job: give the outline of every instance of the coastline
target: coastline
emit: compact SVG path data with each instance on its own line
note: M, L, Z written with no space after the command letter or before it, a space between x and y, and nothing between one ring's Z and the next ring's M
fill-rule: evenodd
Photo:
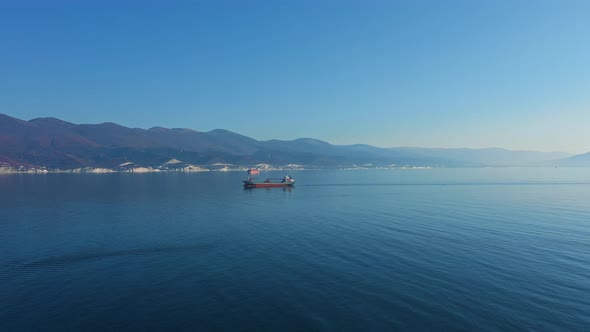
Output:
M236 166L232 168L225 167L221 168L196 166L190 166L179 168L147 167L122 168L118 169L95 167L86 167L71 169L49 169L45 167L33 168L35 167L26 168L22 167L16 168L14 167L0 166L0 175L23 174L100 174L123 173L133 173L137 174L154 173L191 173L214 172L244 172L253 167L241 166ZM315 167L311 166L307 167L274 167L272 166L261 169L265 171L299 171L328 169L342 171L386 170L420 170L431 169L434 167L428 166L407 166L385 167Z
M59 174L63 173L70 174L99 174L122 173L134 173L138 174L151 173L166 173L170 172L175 173L191 173L214 172L246 172L250 167L241 166L233 168L229 168L225 167L221 168L209 168L197 166L191 166L180 168L145 167L136 167L132 168L116 169L96 167L87 167L71 169L49 169L44 167L36 168L30 168L18 167L20 168L2 166L0 169L0 175L19 174ZM264 171L305 170L305 168L276 168L265 168Z

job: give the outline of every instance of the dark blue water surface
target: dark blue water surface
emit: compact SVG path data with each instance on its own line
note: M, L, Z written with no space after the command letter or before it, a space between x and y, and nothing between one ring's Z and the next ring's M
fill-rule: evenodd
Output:
M296 187L246 190L240 186L243 173L61 174L0 176L0 331L97 331L120 330L143 331L389 331L393 330L548 331L590 329L590 169L517 168L513 169L448 169L361 171L303 171L290 173L297 181Z

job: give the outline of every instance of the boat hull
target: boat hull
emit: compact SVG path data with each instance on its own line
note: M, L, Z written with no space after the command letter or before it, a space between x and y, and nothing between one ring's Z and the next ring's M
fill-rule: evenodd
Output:
M271 182L256 182L248 181L244 180L244 187L247 188L263 188L284 187L290 187L294 185L294 181L290 182L273 183Z

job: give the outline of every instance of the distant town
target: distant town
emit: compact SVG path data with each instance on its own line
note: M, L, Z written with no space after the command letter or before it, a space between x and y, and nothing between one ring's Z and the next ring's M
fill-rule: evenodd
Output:
M401 166L393 164L385 166L377 166L370 164L341 166L339 167L329 167L307 166L298 164L274 165L263 163L252 165L238 165L226 163L217 163L206 165L194 165L176 159L172 159L162 165L157 167L140 165L130 161L123 163L114 168L92 167L83 167L71 169L61 169L55 168L27 166L23 165L17 166L12 166L5 163L0 163L0 174L35 174L58 173L141 173L164 172L184 172L188 173L197 172L235 172L246 171L253 168L265 171L275 171L294 170L299 171L306 170L329 169L349 171L358 170L381 169L385 170L390 169L428 169L432 167L428 166L415 166L407 165Z

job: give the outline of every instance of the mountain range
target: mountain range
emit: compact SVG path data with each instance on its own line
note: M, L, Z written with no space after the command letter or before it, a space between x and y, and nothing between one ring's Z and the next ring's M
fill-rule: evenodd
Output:
M310 138L260 141L223 129L201 132L189 129L154 127L149 129L129 128L113 123L89 124L75 124L51 117L34 119L27 121L0 114L0 164L11 166L40 167L67 169L83 167L99 167L112 168L126 162L132 162L138 165L154 167L162 165L173 158L189 164L203 165L218 163L228 163L242 165L251 165L262 163L277 165L297 164L319 167L352 167L357 165L388 166L393 164L398 165L446 167L519 166L590 166L590 153L573 156L558 152L514 151L499 148L469 149L414 148L410 147L382 148L362 144L348 145L336 145Z

